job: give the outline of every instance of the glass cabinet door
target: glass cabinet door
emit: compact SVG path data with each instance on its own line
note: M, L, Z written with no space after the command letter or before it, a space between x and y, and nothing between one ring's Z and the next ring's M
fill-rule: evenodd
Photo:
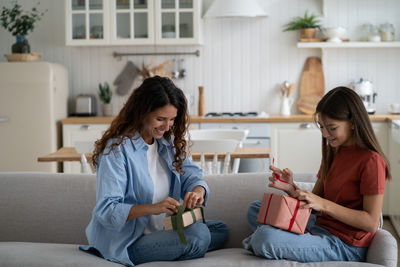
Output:
M200 44L200 28L201 16L200 12L201 8L201 0L65 0L66 14L66 45L73 45L153 45Z
M67 40L67 44L73 44L75 43L82 44L94 42L103 43L106 41L105 34L105 26L106 13L105 0L67 0L67 16L69 16L69 20L67 17L67 34L68 32Z
M157 6L158 10L157 14L158 18L158 29L156 26L156 31L158 31L158 35L157 42L165 44L176 44L193 43L198 36L196 36L200 17L199 0L158 0Z
M149 44L154 42L153 33L153 7L154 9L153 0L113 0L112 15L112 43L123 44Z

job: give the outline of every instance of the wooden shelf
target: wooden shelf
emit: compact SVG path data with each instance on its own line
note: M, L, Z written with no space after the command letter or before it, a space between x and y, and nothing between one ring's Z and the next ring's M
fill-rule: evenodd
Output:
M298 48L400 48L400 41L395 41L397 42L344 42L340 43L320 42L298 42L297 45Z

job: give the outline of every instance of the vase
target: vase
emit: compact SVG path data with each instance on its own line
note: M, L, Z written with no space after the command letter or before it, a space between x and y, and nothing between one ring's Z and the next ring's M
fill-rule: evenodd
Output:
M113 107L112 103L107 103L109 104L103 104L103 115L107 117L112 116L113 116Z
M284 116L288 116L291 115L291 106L293 103L293 99L292 99L287 96L282 96L281 102L280 113L280 114Z
M16 43L13 44L11 48L13 54L14 53L30 53L30 46L27 39L26 40L25 36L17 36L16 39Z

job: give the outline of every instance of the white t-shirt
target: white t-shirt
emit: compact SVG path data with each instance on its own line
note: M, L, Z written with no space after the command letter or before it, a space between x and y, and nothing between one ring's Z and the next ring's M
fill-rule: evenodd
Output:
M171 179L169 172L164 163L162 159L158 153L158 143L154 140L153 144L147 146L149 147L147 153L148 167L150 175L152 178L154 186L153 204L161 201L170 195L169 194ZM143 234L148 234L153 232L158 231L163 229L163 225L162 220L165 216L165 213L157 215L151 215L149 222Z

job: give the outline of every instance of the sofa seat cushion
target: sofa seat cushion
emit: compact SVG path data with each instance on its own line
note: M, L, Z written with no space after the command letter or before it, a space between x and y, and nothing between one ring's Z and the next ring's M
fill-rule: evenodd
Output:
M108 261L98 257L79 250L78 245L68 244L40 243L20 242L0 242L0 266L10 266L17 267L21 266L40 267L53 267L70 266L101 267L112 266L121 267L122 265Z
M338 267L357 267L361 264L357 262L328 262L308 263L304 263L282 260L268 260L264 258L254 256L251 252L241 248L227 248L224 249L213 251L206 254L204 258L184 261L164 262L152 262L139 265L145 267L172 267L176 266L205 267L222 267L220 266L229 267L266 267L294 267ZM363 263L362 267L376 267L381 265Z
M0 267L7 267L11 266L15 267L24 266L37 267L82 266L89 267L124 266L119 264L108 261L101 258L79 250L77 245L67 244L40 243L20 242L0 242ZM356 262L339 262L301 263L283 260L269 260L252 255L249 251L241 248L229 248L208 252L204 258L184 261L160 262L151 262L139 265L145 267L159 267L163 266L167 267L182 266L200 267L241 266L245 267L260 266L276 267L280 266L313 267L342 267L361 266ZM363 267L376 267L382 265L363 263Z

